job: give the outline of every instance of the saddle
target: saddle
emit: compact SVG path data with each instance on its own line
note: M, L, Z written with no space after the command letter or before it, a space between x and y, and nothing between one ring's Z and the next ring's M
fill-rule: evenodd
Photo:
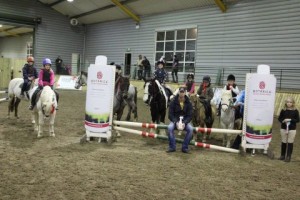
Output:
M31 86L32 82L33 81L29 80L27 86L24 91L25 92L29 91ZM24 82L21 84L20 84L19 88L21 88L21 90L24 84Z

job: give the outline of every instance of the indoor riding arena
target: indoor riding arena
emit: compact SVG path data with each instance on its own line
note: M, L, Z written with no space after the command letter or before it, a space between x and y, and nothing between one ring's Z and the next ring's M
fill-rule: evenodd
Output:
M112 200L127 200L222 199L279 199L300 199L300 123L297 124L290 163L280 160L282 140L280 135L281 123L277 120L289 96L295 100L295 108L300 110L300 38L300 4L298 0L252 0L172 0L166 1L150 0L76 0L72 1L52 0L12 0L8 1L0 0L0 200L51 200ZM248 75L257 73L257 66L262 64L270 66L270 75L274 75L276 82L274 86L275 94L271 140L267 151L260 149L237 149L223 147L223 133L211 132L203 145L200 132L197 145L189 145L189 153L183 153L180 149L182 144L178 143L176 152L167 153L169 145L167 134L160 132L157 138L145 137L151 129L132 126L127 127L141 132L137 134L121 131L118 136L114 125L111 139L93 137L86 141L86 104L89 82L85 83L80 89L75 89L83 71L88 78L87 71L96 63L95 58L99 55L107 56L107 65L117 69L118 76L130 77L130 84L137 90L137 121L132 113L130 122L151 123L150 106L144 102L145 98L144 81L150 79L157 69L157 63L161 61L167 74L165 83L173 92L188 81L187 74L193 74L196 92L206 76L210 77L211 88L222 90L228 83L227 77L232 73L235 77L235 83L240 91L247 90ZM33 64L39 73L49 64L55 76L54 90L59 94L58 107L53 106L51 113L55 113L54 129L55 137L49 136L49 119L42 108L42 115L45 122L41 138L32 123L32 115L39 107L33 107L33 111L29 110L31 94L20 97L8 95L11 80L18 78L25 79L23 66L28 63L28 57L34 58ZM13 99L21 99L18 109L18 118L13 111L9 114L9 102ZM212 129L221 129L220 116L215 115ZM178 59L178 77L174 80L174 66L175 54ZM149 60L151 73L147 78L145 60ZM128 121L126 117L128 109L126 105L120 121ZM175 131L176 139L183 139L186 133ZM168 107L164 125L170 124ZM229 141L233 144L237 134L232 134ZM97 74L97 78L101 79L105 74ZM46 58L53 62L43 64ZM259 87L269 86L267 81ZM63 84L69 84L67 88L62 88ZM251 112L249 106L246 111ZM139 60L140 54L143 60ZM195 144L194 140L189 144Z

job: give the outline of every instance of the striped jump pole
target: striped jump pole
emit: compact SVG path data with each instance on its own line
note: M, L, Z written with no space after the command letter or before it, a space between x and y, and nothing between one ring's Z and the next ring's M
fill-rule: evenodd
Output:
M144 128L164 129L167 129L168 125L163 125L151 123L143 123L135 122L119 121L115 120L112 122L116 125L131 127ZM195 131L203 134L204 133L210 134L211 133L220 133L237 134L241 134L242 132L242 130L233 130L225 129L211 128L193 127L194 132Z
M3 102L8 100L8 98L0 98L0 102Z
M116 130L121 131L138 135L145 137L153 138L158 139L164 140L168 140L168 137L166 136L156 134L143 131L135 130L127 128L114 126L113 128ZM212 149L222 151L233 153L239 153L239 150L223 147L220 146L203 143L198 142L190 141L190 145L193 145L202 148ZM175 138L176 142L180 143L184 143L182 139Z

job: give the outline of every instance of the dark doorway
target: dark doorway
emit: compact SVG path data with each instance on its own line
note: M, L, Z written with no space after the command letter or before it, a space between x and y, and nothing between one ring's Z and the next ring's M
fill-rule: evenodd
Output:
M131 67L131 53L125 53L125 62L124 71L124 75L130 75Z

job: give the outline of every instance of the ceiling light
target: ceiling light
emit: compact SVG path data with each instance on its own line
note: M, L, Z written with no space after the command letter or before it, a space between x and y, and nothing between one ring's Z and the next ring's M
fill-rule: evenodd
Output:
M136 23L136 29L139 29L140 28L140 24L138 23Z
M75 0L66 0L69 2L73 2Z

